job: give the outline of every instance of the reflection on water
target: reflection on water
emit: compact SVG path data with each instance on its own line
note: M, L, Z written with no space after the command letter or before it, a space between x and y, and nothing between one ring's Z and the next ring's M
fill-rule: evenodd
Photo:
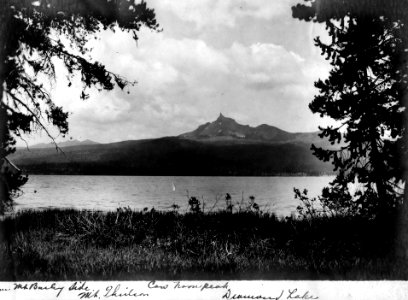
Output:
M294 198L293 188L308 189L310 197L318 195L323 187L334 178L329 176L313 177L198 177L176 176L83 176L49 175L30 175L27 184L23 187L24 195L16 199L16 209L32 209L56 207L98 210L115 210L119 207L130 207L134 209L141 210L146 207L161 210L170 210L173 203L178 204L182 213L188 210L187 203L188 196L195 196L205 203L205 210L225 208L224 194L228 193L232 196L233 202L236 206L239 202L243 207L249 200L249 196L253 195L263 211L274 212L279 215L289 215L296 210L298 203Z

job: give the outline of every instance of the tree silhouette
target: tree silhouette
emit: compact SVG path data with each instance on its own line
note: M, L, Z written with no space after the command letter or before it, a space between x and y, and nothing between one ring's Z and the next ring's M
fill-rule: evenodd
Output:
M407 200L403 201L402 187L407 178L406 168L407 154L407 90L408 70L407 66L408 36L408 21L407 2L395 0L365 0L361 1L345 0L316 0L292 7L293 17L303 20L325 23L330 38L330 42L323 42L318 36L314 42L321 50L326 59L330 61L332 68L327 79L314 82L320 92L308 106L315 113L333 118L340 125L321 128L320 136L328 137L332 144L342 142L346 145L337 150L323 149L312 146L315 155L325 161L331 160L338 171L338 175L328 188L323 189L322 201L333 201L350 203L350 195L346 185L357 179L366 187L357 194L356 208L361 212L383 212L404 202L402 218L407 219Z
M90 58L87 42L96 33L102 30L122 30L133 33L133 37L137 42L137 32L143 25L153 30L158 29L154 11L148 8L145 2L136 3L133 1L121 0L44 0L30 1L20 0L5 0L1 2L0 15L0 151L0 159L14 151L15 137L21 137L22 133L29 133L37 129L42 129L52 138L46 125L50 124L56 127L64 137L68 131L68 115L61 107L57 106L39 78L47 78L51 80L55 78L55 63L56 59L62 62L67 71L68 87L74 76L78 76L84 85L79 98L88 99L87 89L94 86L99 90L112 90L116 84L122 90L126 85L134 83L107 70L104 65ZM0 201L10 201L5 177L1 175L0 186Z
M386 205L394 206L400 197L399 191L395 188L403 179L403 170L399 158L404 146L402 137L404 133L404 104L402 100L406 87L407 65L400 60L407 46L401 35L403 24L401 20L397 20L381 11L370 11L362 9L360 5L335 4L330 9L325 1L314 1L311 7L298 5L292 9L294 17L309 20L324 21L331 39L330 43L323 43L318 36L314 41L333 67L328 78L324 81L319 79L315 84L320 92L308 106L313 112L333 118L340 125L321 128L321 137L326 136L333 143L344 141L345 145L339 150L322 149L312 146L315 156L326 161L331 160L339 173L330 190L325 192L328 197L340 190L345 193L345 185L357 178L367 189L358 198L357 202L363 209L371 209L374 204L382 208Z

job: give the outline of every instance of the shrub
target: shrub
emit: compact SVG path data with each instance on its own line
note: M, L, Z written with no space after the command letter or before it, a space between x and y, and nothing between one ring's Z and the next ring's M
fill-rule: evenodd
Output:
M188 203L190 207L190 211L194 213L200 213L201 211L201 206L200 208L201 203L200 202L196 197L193 196L189 198Z
M0 199L0 214L2 214L13 209L14 199L18 197L22 194L21 187L28 181L28 176L21 173L21 171L15 174L8 172L2 173L0 170L0 181L3 181L7 192L6 199Z
M249 195L249 200L250 200L249 204L247 208L247 211L259 213L260 212L260 208L258 204L255 201L255 196L251 195L250 197Z
M345 216L350 216L359 214L359 208L357 203L353 202L352 197L347 193L334 193L331 189L329 192L328 188L324 188L322 192L322 196L310 198L307 196L308 192L307 188L302 191L294 187L295 198L300 200L303 203L296 208L300 218L317 218L322 217Z
M232 213L233 207L234 205L232 203L232 198L230 194L228 193L227 192L225 196L226 206L226 211L230 213Z

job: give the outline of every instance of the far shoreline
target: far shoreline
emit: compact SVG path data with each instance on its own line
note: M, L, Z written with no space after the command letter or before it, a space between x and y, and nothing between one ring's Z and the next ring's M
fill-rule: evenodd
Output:
M23 173L29 176L35 175L48 176L115 176L138 177L257 177L261 178L268 177L320 177L335 176L336 173L312 174L302 173L282 173L267 175L208 175L180 175L158 174L153 175L151 174L145 174L147 175L141 174L101 174L67 173Z

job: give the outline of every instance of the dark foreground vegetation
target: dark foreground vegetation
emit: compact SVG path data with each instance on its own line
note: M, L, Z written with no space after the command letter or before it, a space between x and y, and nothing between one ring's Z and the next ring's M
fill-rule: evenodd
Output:
M408 279L407 265L394 259L394 248L395 232L393 217L370 219L359 217L340 217L307 219L287 218L281 219L272 214L249 212L232 213L225 211L204 214L149 211L137 212L126 209L108 213L68 210L27 211L18 213L1 221L0 276L2 280L98 280L117 279L121 280L178 279L309 279L358 280Z

